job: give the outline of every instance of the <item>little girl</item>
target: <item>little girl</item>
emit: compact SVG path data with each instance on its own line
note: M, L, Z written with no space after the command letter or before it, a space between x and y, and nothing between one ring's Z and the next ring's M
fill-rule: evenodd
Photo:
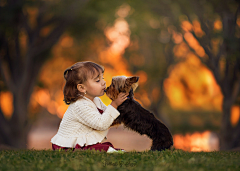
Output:
M116 100L112 101L110 105L106 107L100 99L99 96L104 95L106 87L106 83L103 79L103 75L104 71L103 67L95 63L91 62L78 62L73 65L69 68L64 71L64 77L66 81L65 86L63 91L64 95L64 100L69 106L63 117L59 128L57 133L51 140L53 150L62 149L66 150L69 149L81 149L83 150L88 149L103 150L107 152L114 152L118 150L114 148L112 144L108 142L101 143L106 137L109 128L113 122L120 114L116 108L123 103L127 98L127 94L121 93Z

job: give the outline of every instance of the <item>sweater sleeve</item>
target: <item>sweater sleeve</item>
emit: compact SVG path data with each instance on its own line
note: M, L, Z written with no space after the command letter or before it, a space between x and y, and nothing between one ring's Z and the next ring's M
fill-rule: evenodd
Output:
M103 111L105 111L107 108L107 106L102 102L100 98L99 97L99 101L101 105Z
M103 113L101 114L97 111L90 105L87 103L83 103L85 102L76 104L75 110L75 114L78 120L82 123L94 129L99 130L101 131L106 130L110 127L113 122L120 114L117 109L116 110L113 106L109 105Z

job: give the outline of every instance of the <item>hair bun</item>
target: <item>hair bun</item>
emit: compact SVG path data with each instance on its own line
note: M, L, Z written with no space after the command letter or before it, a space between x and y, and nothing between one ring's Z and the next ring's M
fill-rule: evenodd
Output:
M69 69L69 68L65 70L64 73L64 78L67 80L69 72L70 71L72 71L72 68Z

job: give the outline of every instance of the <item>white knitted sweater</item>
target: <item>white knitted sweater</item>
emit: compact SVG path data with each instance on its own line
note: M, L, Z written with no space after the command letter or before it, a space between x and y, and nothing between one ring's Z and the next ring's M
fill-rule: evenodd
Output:
M120 114L117 109L110 105L107 108L97 96L93 101L85 97L74 102L70 104L61 121L57 134L51 139L51 143L55 144L62 147L67 147L74 148L77 143L81 146L95 144L102 141L106 136L108 132L108 129L113 122ZM101 115L97 108L101 109L104 111Z

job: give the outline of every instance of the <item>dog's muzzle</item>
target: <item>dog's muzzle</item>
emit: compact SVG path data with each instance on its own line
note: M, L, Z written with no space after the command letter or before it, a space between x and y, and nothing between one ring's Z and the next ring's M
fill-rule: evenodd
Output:
M106 93L109 88L108 86L104 91Z

